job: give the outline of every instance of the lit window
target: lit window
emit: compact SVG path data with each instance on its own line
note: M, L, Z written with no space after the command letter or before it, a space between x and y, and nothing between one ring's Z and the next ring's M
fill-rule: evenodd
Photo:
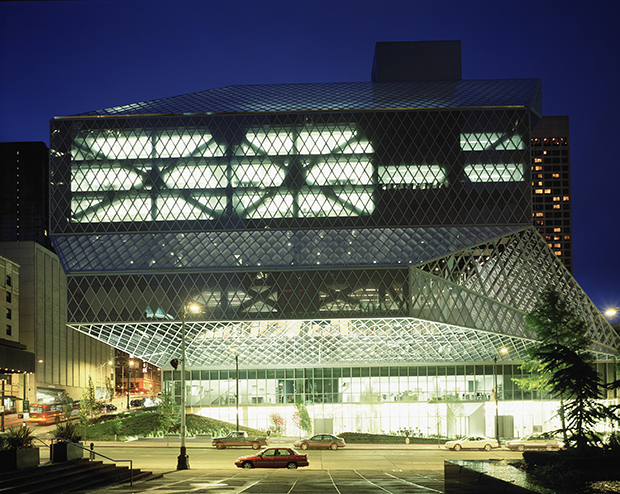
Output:
M558 173L553 173L552 176L554 178L560 178L560 174Z
M559 209L562 207L558 204L554 204L553 207L553 209Z
M465 166L465 172L468 178L473 182L509 182L522 181L524 178L523 167L519 164L474 164Z
M546 194L550 194L551 193L551 189L544 189L544 193Z
M570 240L570 235L566 235L562 238L564 238L564 240Z
M554 228L554 233L556 233L561 232L561 228Z
M535 213L535 216L538 217L543 217L544 215L544 213L540 212Z
M543 159L542 161L542 158L535 158L534 162L537 163L542 163Z
M563 201L568 201L570 200L569 196L563 196L563 200L562 198Z
M551 248L553 248L553 244L549 243L548 246Z
M555 251L555 255L558 256L562 256L562 252L560 251Z
M533 192L535 192L535 194L542 194L543 192L543 190L541 189L537 189Z
M555 245L554 243L554 248L558 249L561 248L561 244L560 243L556 243Z
M538 166L534 167L535 170L538 171L542 171L542 166Z
M559 236L555 236L554 235L553 240L557 241L561 239L560 238Z
M560 197L556 196L554 196L553 199L553 201L558 202L556 201L560 201Z

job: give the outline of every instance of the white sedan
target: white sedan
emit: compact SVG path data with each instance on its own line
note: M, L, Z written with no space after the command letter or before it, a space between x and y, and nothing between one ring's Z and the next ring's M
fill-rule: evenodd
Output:
M481 436L469 436L461 439L451 441L447 441L444 445L445 448L450 450L459 451L462 449L477 449L489 451L493 448L498 448L499 445L497 440Z

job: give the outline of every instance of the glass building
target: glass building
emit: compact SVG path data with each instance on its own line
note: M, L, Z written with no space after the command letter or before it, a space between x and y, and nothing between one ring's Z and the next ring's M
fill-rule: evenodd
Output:
M395 62L378 49L371 83L352 83L231 86L51 120L51 233L68 278L68 323L74 328L162 368L165 387L181 396L181 373L170 368L170 360L181 356L182 311L191 301L201 304L201 313L187 315L187 399L194 412L234 422L238 404L241 424L266 429L279 414L289 435L298 433L293 416L296 404L306 404L318 432L411 430L429 434L494 433L495 398L499 400L503 437L550 428L556 403L543 393L523 392L511 380L521 374L518 360L532 340L522 320L548 282L553 283L588 324L599 364L611 381L618 337L532 224L531 130L542 116L540 80L532 79L504 80L461 80L459 42L448 42L445 68L436 73L421 63L416 72L396 77L388 70ZM434 43L397 45L395 57L434 53Z

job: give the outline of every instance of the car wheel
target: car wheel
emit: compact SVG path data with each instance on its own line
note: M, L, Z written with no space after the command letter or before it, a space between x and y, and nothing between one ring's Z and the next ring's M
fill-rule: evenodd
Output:
M242 468L246 469L250 469L254 468L254 466L252 462L247 461L242 464Z
M254 442L253 444L252 442L252 447L254 450L258 450L260 448L260 444L258 442Z
M301 445L301 449L303 450L307 450L308 448L308 444L306 443L302 443Z
M338 445L334 443L332 444L331 444L330 448L335 451L338 450Z
M525 450L525 449L524 445L519 445L517 449L519 450L517 451L521 451L521 452Z
M225 445L221 443L217 443L216 446L217 449L225 449L226 446Z
M456 444L453 449L456 451L460 451L462 448L460 444Z
M287 465L287 469L297 469L298 467L297 463L293 462L289 462Z
M489 444L485 444L484 449L486 451L490 451L492 448L493 447Z

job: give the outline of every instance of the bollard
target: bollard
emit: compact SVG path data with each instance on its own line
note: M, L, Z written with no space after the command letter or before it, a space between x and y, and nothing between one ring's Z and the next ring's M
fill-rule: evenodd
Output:
M407 436L405 440L405 443L408 445L410 442L410 440L408 436Z
M90 445L90 449L89 460L92 461L95 459L94 448L94 443L91 442Z

